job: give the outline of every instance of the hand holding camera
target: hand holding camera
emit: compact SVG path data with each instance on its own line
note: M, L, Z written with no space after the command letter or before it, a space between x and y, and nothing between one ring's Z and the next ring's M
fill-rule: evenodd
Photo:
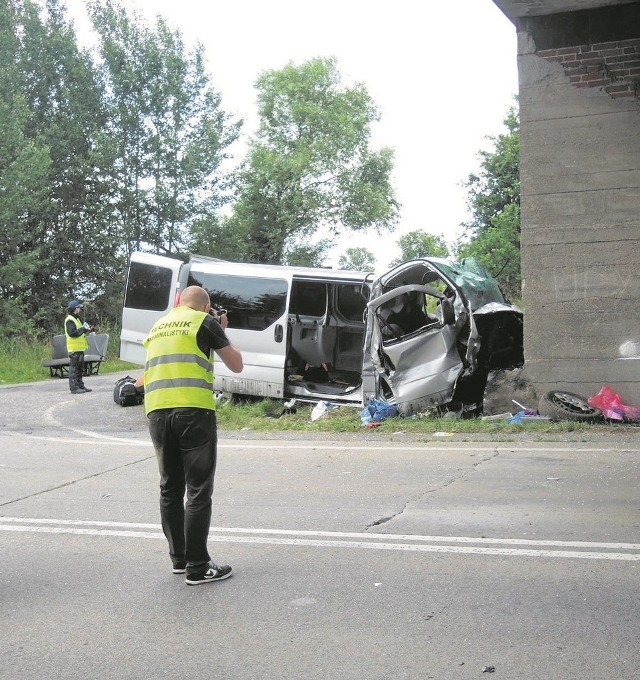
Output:
M228 325L227 309L218 304L211 304L211 309L210 307L209 313L215 319L219 322L224 331Z

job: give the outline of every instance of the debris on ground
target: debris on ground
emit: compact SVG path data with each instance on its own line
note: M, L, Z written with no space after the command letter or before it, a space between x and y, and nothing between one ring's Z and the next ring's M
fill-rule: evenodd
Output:
M547 416L553 421L567 420L577 422L600 422L603 418L603 414L600 409L590 405L584 397L574 393L562 390L553 390L544 394L541 398L538 405L538 413L543 416Z
M292 415L297 413L297 409L293 406L289 407L284 407L281 412L271 413L265 413L265 417L269 418L278 419L286 415Z
M590 396L587 400L590 406L601 410L605 418L611 420L622 421L626 420L631 421L636 421L640 420L640 408L633 406L624 404L620 395L609 386L605 384L597 394Z
M394 404L390 404L379 399L372 398L367 406L361 411L360 416L363 425L365 426L370 423L375 422L379 423L390 417L397 417L399 414L398 408Z
M552 419L549 417L540 415L537 411L530 409L524 409L506 420L507 423L512 424L520 424L524 422L531 421L549 421Z
M339 404L331 402L319 401L314 407L311 412L310 416L311 422L313 422L324 416L328 411L333 410L339 408Z

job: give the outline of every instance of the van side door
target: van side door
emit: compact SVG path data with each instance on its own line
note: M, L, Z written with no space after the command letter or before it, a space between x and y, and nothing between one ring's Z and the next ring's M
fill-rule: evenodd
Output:
M249 264L207 261L193 261L189 274L188 285L199 285L209 292L212 304L219 304L228 311L228 325L226 333L230 340L242 352L244 368L240 374L233 374L220 360L214 363L214 388L222 392L280 399L284 398L285 378L285 361L288 341L287 312L291 286L291 273L284 268L267 268Z
M144 253L133 253L130 260L125 291L125 297L122 315L122 327L120 347L120 358L135 364L145 365L146 353L142 344L153 324L175 306L179 275L184 265L180 260Z
M424 285L412 284L398 287L372 299L367 306L366 351L375 371L377 396L395 404L402 415L407 416L430 407L446 403L451 400L456 382L465 367L457 346L456 316L450 300L438 289Z

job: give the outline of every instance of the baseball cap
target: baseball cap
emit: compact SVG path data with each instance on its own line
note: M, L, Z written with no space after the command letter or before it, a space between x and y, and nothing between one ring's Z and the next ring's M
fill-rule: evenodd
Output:
M78 307L82 308L83 306L81 302L77 300L73 299L75 300L70 300L67 307L69 309L74 309Z

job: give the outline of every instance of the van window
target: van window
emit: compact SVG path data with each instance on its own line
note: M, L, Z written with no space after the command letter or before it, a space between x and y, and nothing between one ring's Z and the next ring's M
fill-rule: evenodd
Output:
M337 288L337 312L343 318L349 321L362 322L367 301L362 297L360 285L339 285Z
M171 292L172 270L164 267L136 262L131 262L128 279L124 307L156 311L163 311L168 309Z
M236 276L190 271L188 285L199 285L208 291L212 304L219 304L228 310L229 328L263 331L277 321L285 312L288 289L287 280L246 276Z
M318 282L297 281L293 281L289 310L290 314L319 317L323 317L326 313L327 301L327 284Z

